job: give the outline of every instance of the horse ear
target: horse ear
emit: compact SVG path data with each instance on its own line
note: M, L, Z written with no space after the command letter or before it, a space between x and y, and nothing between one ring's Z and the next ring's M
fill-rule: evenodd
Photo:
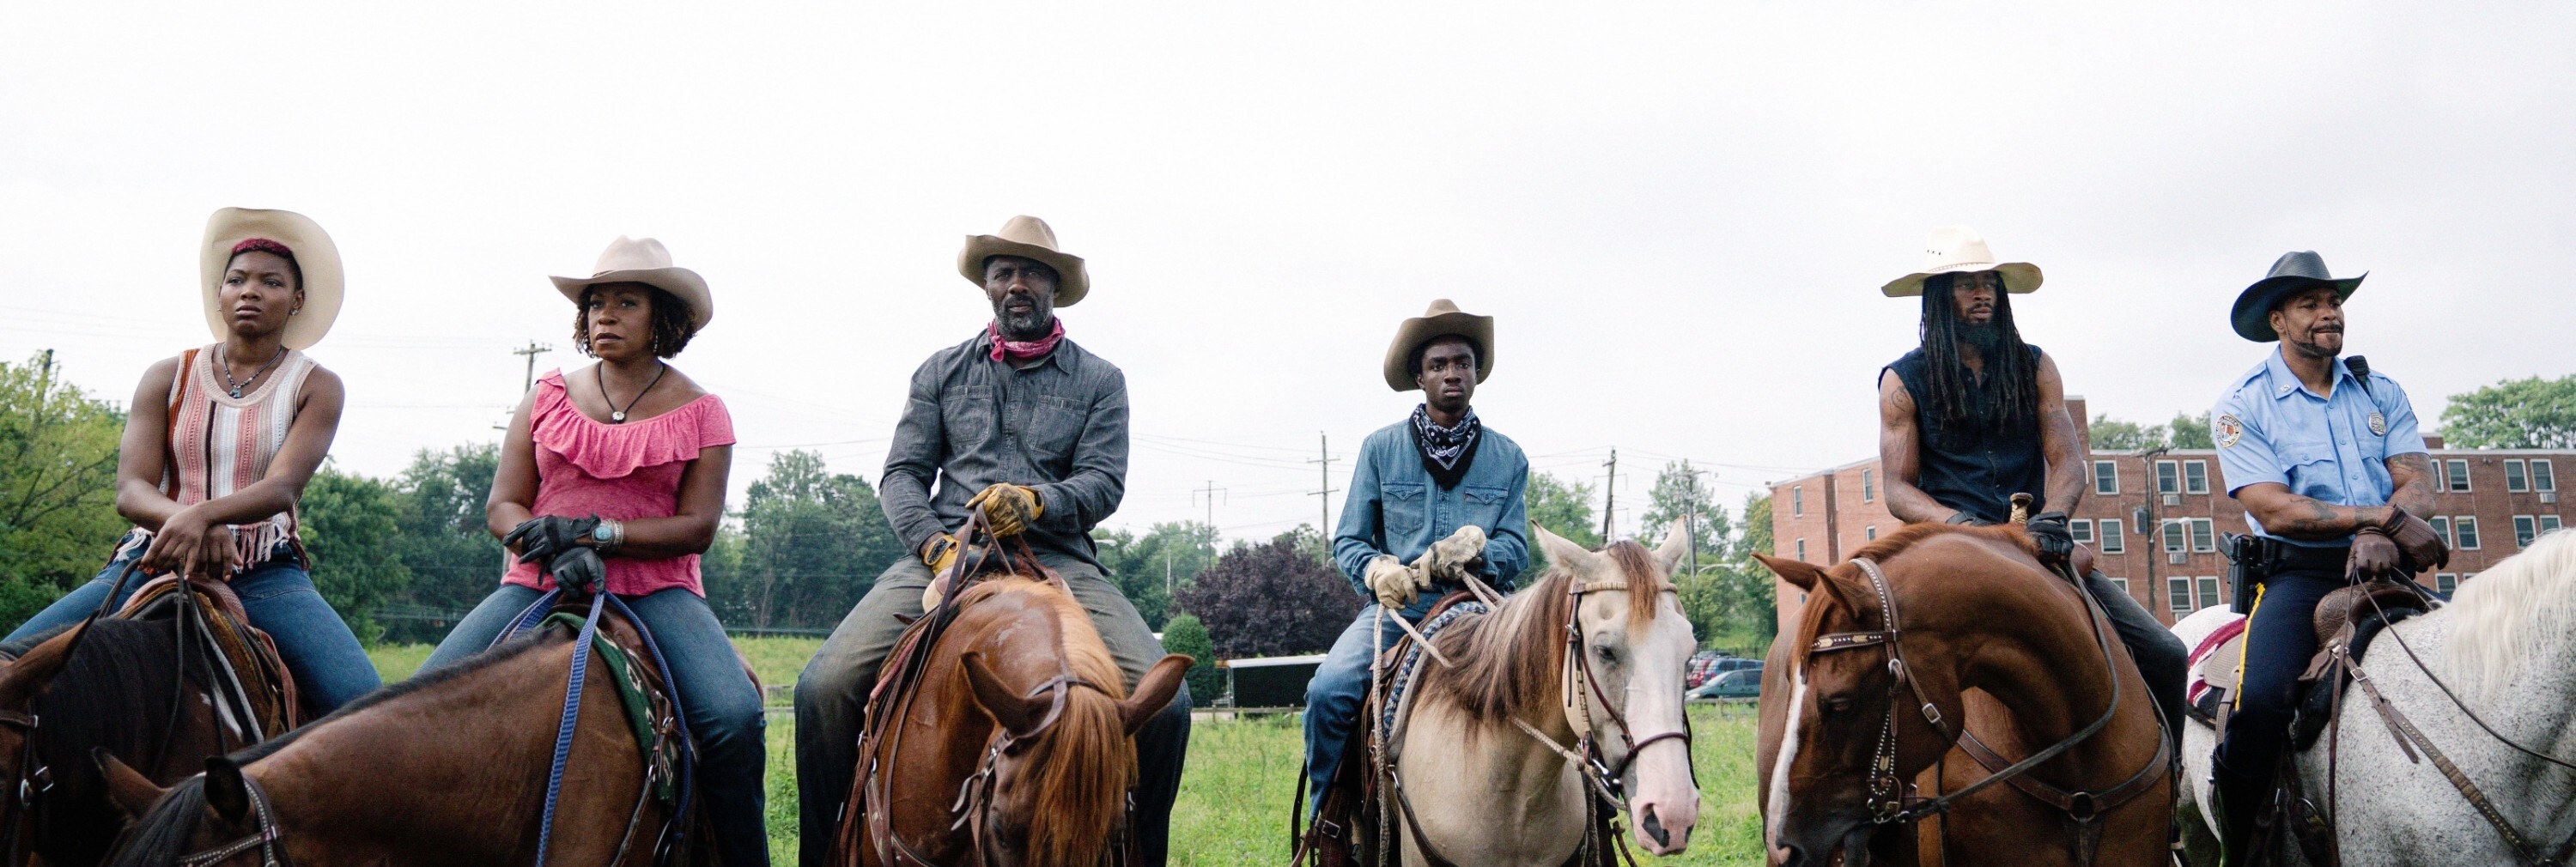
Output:
M1577 564L1588 563L1596 555L1577 544L1558 536L1533 522L1529 528L1550 561L1569 570L1578 570Z
M203 785L207 802L225 822L235 826L242 825L249 813L250 801L247 786L239 767L228 756L216 755L207 757Z
M75 626L31 649L0 671L0 708L23 710L67 663L67 647L83 627Z
M129 819L141 818L168 790L156 786L147 778L118 759L104 746L92 748L92 758L107 783L109 801Z
M1669 576L1684 557L1688 556L1692 543L1689 531L1689 522L1683 519L1675 519L1671 528L1654 555L1659 567Z
M978 703L1007 731L1017 734L1031 731L1042 719L1051 701L1019 695L986 665L982 652L969 651L961 656L961 663Z
M1820 583L1826 583L1823 571L1814 565L1800 560L1781 558L1754 552L1753 556L1777 575L1803 591L1815 591Z
M1169 705L1185 681L1185 675L1195 661L1191 656L1171 653L1159 661L1139 682L1135 690L1118 705L1124 732L1131 737L1150 719Z

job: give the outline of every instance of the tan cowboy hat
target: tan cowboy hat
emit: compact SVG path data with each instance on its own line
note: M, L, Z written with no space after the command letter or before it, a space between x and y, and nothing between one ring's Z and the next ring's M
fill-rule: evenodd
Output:
M222 208L210 217L201 251L201 274L206 321L217 341L229 334L217 293L238 245L254 239L270 241L289 249L300 276L304 296L302 305L290 319L281 337L284 347L301 350L318 343L331 327L343 303L344 271L334 243L319 225L304 215L284 210Z
M2007 291L2013 294L2029 294L2042 284L2042 273L2036 265L2021 262L1997 264L1984 239L1974 230L1966 226L1955 225L1936 228L1926 246L1926 262L1919 270L1884 285L1881 290L1888 297L1921 296L1925 279L1935 274L1980 272L1990 270L1998 272Z
M1077 303L1087 294L1088 280L1084 260L1060 250L1055 236L1047 222L1032 216L1020 215L1010 218L996 234L967 236L958 257L959 272L978 288L984 285L985 261L993 256L1006 255L1028 258L1047 264L1058 272L1059 284L1053 306L1068 307Z
M621 235L600 255L593 275L585 278L555 276L550 278L561 293L577 305L581 304L585 290L591 286L613 283L639 283L660 289L687 303L693 315L692 332L704 328L712 318L712 298L704 279L692 270L674 266L670 255L662 244L654 238L633 239Z
M1462 313L1450 299L1433 300L1423 316L1404 320L1388 350L1384 364L1384 376L1390 387L1399 392L1418 390L1419 386L1409 369L1413 353L1424 344L1438 337L1459 335L1476 344L1478 383L1488 380L1494 364L1493 317Z

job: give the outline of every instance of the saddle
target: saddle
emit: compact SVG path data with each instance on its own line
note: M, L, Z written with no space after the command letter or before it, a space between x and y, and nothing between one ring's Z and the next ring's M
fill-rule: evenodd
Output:
M2333 716L2338 687L2351 676L2346 666L2359 664L2376 636L2388 625L2428 610L2427 596L2412 582L2375 579L2328 593L2318 604L2313 618L2319 648L2303 671L2294 724L2294 750L2303 751L2313 746ZM2210 636L2217 641L2197 656L2195 672L2198 682L2187 712L2195 718L2216 728L2223 739L2228 717L2241 682L2245 619L2238 619Z
M679 711L664 680L651 662L650 656L624 646L609 629L595 630L592 646L610 672L631 732L648 766L647 778L655 801L668 805L677 802L678 769L693 758L694 744L679 729ZM541 629L560 627L577 636L584 622L585 604L568 598L557 603L535 627ZM646 629L641 623L629 620L628 624L640 634Z
M243 733L251 744L281 734L301 724L305 717L293 679L269 634L252 626L236 594L222 581L199 578L186 579L184 586L196 604L190 605L181 597L182 580L174 574L153 578L133 593L114 617L142 621L168 621L183 617L192 618L189 627L205 636L217 653L215 670L224 683L217 685L244 708L255 729Z

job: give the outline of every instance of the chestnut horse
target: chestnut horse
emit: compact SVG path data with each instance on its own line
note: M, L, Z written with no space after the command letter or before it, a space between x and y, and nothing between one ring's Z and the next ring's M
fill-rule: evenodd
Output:
M105 760L113 798L140 817L109 858L114 867L153 867L282 864L530 864L538 857L540 824L573 651L572 630L557 626L512 640L452 667L379 689L296 731L228 756L206 759L204 774L162 790L112 758ZM674 823L668 809L651 795L647 758L637 743L610 666L595 655L587 669L548 853L550 864L655 864L658 844ZM677 736L641 636L619 617L602 616L598 633L625 648L653 701L654 717L664 737ZM681 855L693 863L714 862L694 841Z
M1899 863L2165 865L2172 804L2161 730L2142 680L2106 621L2075 585L2039 563L2018 528L1915 525L1872 543L1832 568L1763 555L1762 562L1808 596L1797 630L1782 632L1766 670L1758 761L1766 843L1775 862L1788 865ZM1959 745L1974 739L2022 770L2017 776L1990 772ZM2075 797L2079 820L2024 787Z
M884 719L870 719L851 798L852 812L841 824L831 863L892 867L975 864L1091 867L1109 862L1136 772L1133 733L1172 700L1192 659L1172 654L1159 661L1129 695L1119 669L1080 605L1056 584L1014 575L988 577L953 595L913 628L921 631L945 616L908 695L889 697Z

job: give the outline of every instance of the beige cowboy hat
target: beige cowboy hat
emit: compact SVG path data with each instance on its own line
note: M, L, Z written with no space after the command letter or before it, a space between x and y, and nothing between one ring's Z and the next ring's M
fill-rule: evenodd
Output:
M959 273L978 287L984 286L985 260L998 255L1018 256L1042 262L1053 268L1059 276L1058 290L1052 305L1056 307L1070 307L1087 295L1088 281L1084 260L1060 250L1055 236L1047 222L1032 216L1020 215L1010 218L996 234L967 236L958 257Z
M685 302L692 312L691 331L703 329L712 319L712 298L704 279L694 271L674 266L670 254L658 240L651 238L634 239L621 235L606 248L597 261L594 273L588 277L550 277L558 290L577 305L581 304L585 290L592 286L613 283L639 283L660 289Z
M1450 299L1433 300L1423 316L1404 320L1386 354L1383 371L1387 384L1397 392L1418 390L1419 386L1409 369L1413 352L1428 341L1445 336L1463 337L1476 344L1477 382L1488 380L1494 363L1493 317L1463 313Z
M217 293L237 247L246 241L266 240L288 248L301 278L304 302L289 321L281 337L284 347L301 350L318 343L331 327L343 303L344 271L334 243L319 225L306 216L285 210L222 208L210 217L201 251L201 277L205 318L214 337L221 341L229 332Z
M2036 265L2024 262L1997 264L1984 239L1974 230L1965 226L1953 225L1936 228L1926 246L1926 261L1919 270L1884 285L1881 290L1887 297L1908 297L1922 295L1925 279L1936 274L1978 272L1992 270L1998 272L2007 291L2013 294L2029 294L2042 284L2042 273Z

